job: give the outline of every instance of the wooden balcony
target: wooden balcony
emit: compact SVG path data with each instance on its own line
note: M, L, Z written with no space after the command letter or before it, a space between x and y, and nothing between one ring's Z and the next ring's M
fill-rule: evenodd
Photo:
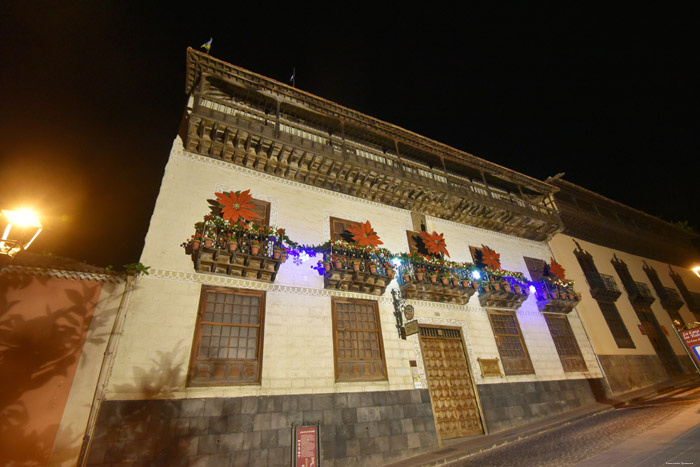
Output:
M324 272L324 287L327 289L334 289L353 292L370 294L379 296L384 294L386 288L393 279L387 275L380 273L372 273L368 271L340 268L333 268Z
M482 281L479 290L479 301L482 307L489 308L502 308L514 311L518 309L527 298L529 290L526 286L514 285L506 281Z
M569 314L581 300L580 295L575 292L572 287L559 285L552 282L545 278L533 284L535 288L535 295L539 311L546 313Z
M252 279L270 282L274 282L282 260L262 253L256 254L247 254L239 251L233 252L222 249L202 245L197 249L192 251L191 254L196 272L220 274L239 278Z
M612 276L601 274L598 280L590 281L590 291L593 299L608 302L614 302L621 296L621 292L617 286Z
M476 290L471 283L447 280L444 284L440 279L433 282L429 279L417 280L416 278L412 278L400 285L401 295L406 298L431 301L445 303L453 303L463 305L467 303Z
M552 201L553 186L466 153L295 89L191 50L188 54L188 93L192 92L193 104L188 114L184 146L187 151L285 179L449 220L537 241L545 241L563 228L556 207Z
M673 312L677 312L684 304L683 300L675 289L668 287L663 287L662 292L660 295L660 301L663 308L669 311Z
M648 286L641 282L633 282L634 286L628 290L629 297L631 302L636 305L647 306L651 305L656 299L652 294Z

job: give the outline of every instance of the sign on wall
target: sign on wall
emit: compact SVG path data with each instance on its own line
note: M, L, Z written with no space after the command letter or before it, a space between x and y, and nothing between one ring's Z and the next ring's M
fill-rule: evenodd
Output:
M679 331L679 335L680 335L683 341L691 356L694 360L696 367L700 368L700 328Z
M320 466L320 446L319 425L312 425L310 426L298 426L294 427L294 440L293 447L294 451L293 462L293 467L316 467Z

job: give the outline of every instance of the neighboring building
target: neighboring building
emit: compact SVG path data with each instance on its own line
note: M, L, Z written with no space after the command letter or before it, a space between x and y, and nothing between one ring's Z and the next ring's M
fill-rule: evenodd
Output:
M150 275L137 281L88 458L90 466L138 460L166 465L290 465L293 427L320 426L320 454L324 465L377 465L438 447L444 439L497 431L591 403L607 386L583 324L589 325L588 310L579 317L578 297L564 284L539 275L554 268L551 258L564 258L577 290L585 293L584 279L570 264L571 248L546 243L563 228L553 197L556 187L189 49L186 91L190 97L179 137L174 140L140 262L151 266ZM406 257L392 279L385 252L357 253L352 246L318 246L364 229L365 239L377 234L391 253L423 251L437 236L427 239L419 232L443 234L452 261L481 263L531 275L538 291L527 296L528 281L516 274L482 270L477 281L468 265L439 266L418 256ZM285 227L287 236L297 243L286 262L275 256L276 242L242 229L238 232L220 225L215 192L227 198L229 213L239 210L261 225ZM396 319L411 304L420 327L403 340ZM423 269L457 274L459 280L441 286L420 275ZM335 264L335 256L363 257L358 273L346 258ZM203 237L183 250L181 242L197 232ZM654 354L637 338L639 356ZM232 247L226 246L228 232L239 236ZM393 289L400 289L405 300L394 303ZM214 233L213 246L205 246L205 236ZM254 253L255 239L262 239L261 252ZM312 268L321 257L330 264L318 264L321 274ZM591 317L597 345L598 320ZM213 207L214 218L202 222ZM371 273L372 260L380 269Z
M20 465L76 465L80 453L94 401L106 349L125 289L125 281L118 276L107 273L102 269L62 258L47 257L25 252L18 254L11 264L0 269L0 372L3 381L0 387L0 464L9 466Z
M692 373L696 371L681 342L674 333L674 321L677 328L700 320L700 294L689 290L700 290L700 280L689 268L700 260L691 243L695 234L589 191L559 178L550 183L560 189L555 196L564 225L564 233L557 234L550 243L558 261L566 268L568 277L574 279L584 297L578 309L613 393L624 392Z

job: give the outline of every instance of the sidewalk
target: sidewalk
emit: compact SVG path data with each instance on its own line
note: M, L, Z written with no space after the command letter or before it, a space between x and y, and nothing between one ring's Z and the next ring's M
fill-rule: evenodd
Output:
M472 454L488 450L507 443L555 428L570 422L629 403L636 400L655 396L671 390L689 385L697 386L698 382L697 376L686 379L667 382L620 395L612 399L602 401L531 423L492 434L444 441L442 448L429 453L396 462L387 465L397 467L415 467L440 465L462 459ZM693 410L684 410L680 415L652 430L655 434L653 439L662 439L656 431L665 426L668 433L667 441L683 433L690 427L700 424L700 417L697 405L693 405ZM648 441L643 441L626 447L630 449L625 455L621 450L617 455L630 457L634 453L650 447L640 459L648 459L652 450L658 451L660 445L653 445ZM601 463L581 464L589 467L617 465L622 466L639 464L615 464L610 462L612 456L606 459L600 456L627 446L627 441L619 446L596 456L586 462L596 459ZM687 438L683 445L687 449L700 449L700 427L682 435ZM683 462L695 462L695 465L700 465L700 458ZM645 436L640 436L628 441L634 441ZM645 462L645 465L656 465ZM680 457L676 462L683 461ZM677 424L667 426L673 422ZM660 462L662 466L666 460ZM654 454L663 455L659 452Z

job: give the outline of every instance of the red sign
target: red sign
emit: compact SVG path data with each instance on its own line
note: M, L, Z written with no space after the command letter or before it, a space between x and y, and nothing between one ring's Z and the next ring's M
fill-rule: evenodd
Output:
M694 359L696 363L696 365L700 366L700 328L694 328L696 329L684 330L679 332L689 352Z
M318 426L304 426L295 428L295 447L294 466L299 467L318 467L320 463L319 454L319 445Z

